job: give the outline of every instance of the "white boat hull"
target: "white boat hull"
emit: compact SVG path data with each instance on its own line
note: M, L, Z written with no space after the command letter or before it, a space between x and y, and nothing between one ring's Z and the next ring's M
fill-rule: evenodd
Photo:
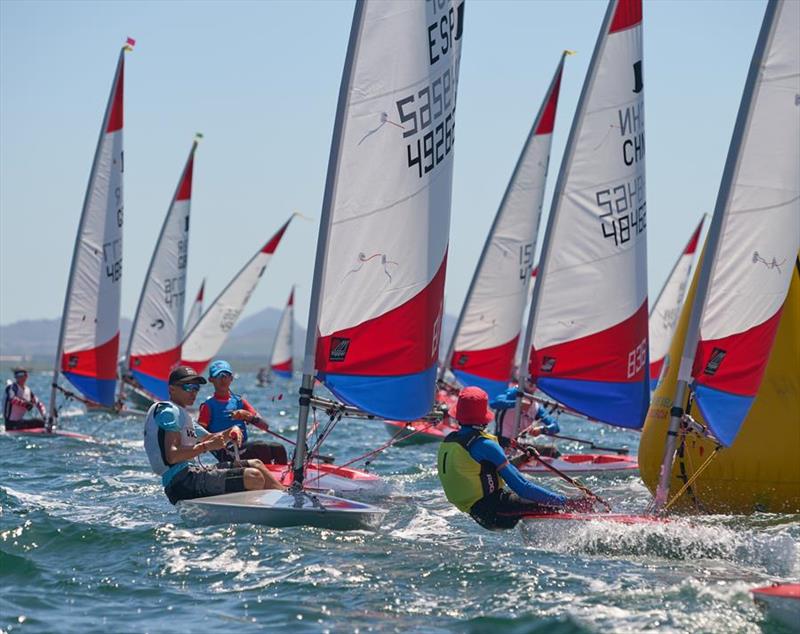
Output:
M276 527L311 526L335 530L377 529L386 511L371 505L322 494L294 493L271 490L259 490L186 500L178 503L178 508L185 519L193 523L211 524L230 523L247 523Z
M331 492L335 495L346 495L360 493L374 494L379 493L387 493L389 489L388 483L377 475L356 469L333 465L312 463L307 469L304 481L304 488L311 491ZM293 482L293 477L291 465L265 465L284 486L288 486Z
M638 471L638 461L634 458L623 456L614 456L606 454L564 454L557 458L542 457L542 460L560 471L574 475L608 473L634 473ZM518 466L521 471L529 475L554 475L556 474L534 458Z

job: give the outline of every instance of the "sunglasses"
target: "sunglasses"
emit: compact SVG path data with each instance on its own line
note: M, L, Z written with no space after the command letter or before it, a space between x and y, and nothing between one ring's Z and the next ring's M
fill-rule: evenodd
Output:
M17 372L13 375L17 378L28 376L28 373L26 372Z
M211 377L212 378L219 378L232 377L232 374L226 371L222 371Z
M195 392L199 392L200 388L200 384L182 384L180 386L184 392L191 393Z

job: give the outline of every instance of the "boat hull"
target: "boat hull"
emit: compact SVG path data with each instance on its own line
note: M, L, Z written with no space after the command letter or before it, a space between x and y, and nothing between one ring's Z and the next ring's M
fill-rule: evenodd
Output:
M262 490L226 494L217 496L181 501L177 505L182 515L187 521L206 524L248 523L275 527L310 526L334 530L367 530L377 528L386 511L371 505L322 494L294 493L271 490Z
M584 474L599 474L603 473L614 474L627 473L632 474L638 472L638 462L636 458L605 454L566 454L555 458L542 456L541 460L563 472L575 475ZM557 475L534 458L518 466L523 473L531 475Z
M770 617L786 626L792 631L800 631L800 584L776 584L776 585L752 589L751 592L756 603L767 612Z
M332 491L337 495L361 493L378 493L387 490L387 483L377 475L360 470L347 467L340 467L332 464L312 463L307 468L304 483L305 488L312 491ZM293 481L292 465L282 465L268 464L267 467L274 476L285 486L289 486Z

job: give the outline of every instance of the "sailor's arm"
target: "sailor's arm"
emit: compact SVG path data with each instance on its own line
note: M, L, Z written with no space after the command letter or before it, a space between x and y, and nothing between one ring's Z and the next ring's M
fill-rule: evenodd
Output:
M205 452L221 449L224 447L227 441L226 435L227 429L226 432L211 434L205 436L191 447L181 445L181 434L177 431L165 431L165 456L168 464L174 464L185 461L191 460Z
M243 408L230 413L233 420L242 420L259 428L265 431L268 430L268 424L261 417L257 411L246 399L242 398Z

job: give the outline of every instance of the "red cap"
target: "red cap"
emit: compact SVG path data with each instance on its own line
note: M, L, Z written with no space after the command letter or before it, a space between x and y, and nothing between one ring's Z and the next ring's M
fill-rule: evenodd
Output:
M482 426L487 424L494 419L493 413L489 410L488 403L488 396L485 391L477 387L466 387L460 391L457 403L449 409L449 415L456 420L462 425L473 425Z

